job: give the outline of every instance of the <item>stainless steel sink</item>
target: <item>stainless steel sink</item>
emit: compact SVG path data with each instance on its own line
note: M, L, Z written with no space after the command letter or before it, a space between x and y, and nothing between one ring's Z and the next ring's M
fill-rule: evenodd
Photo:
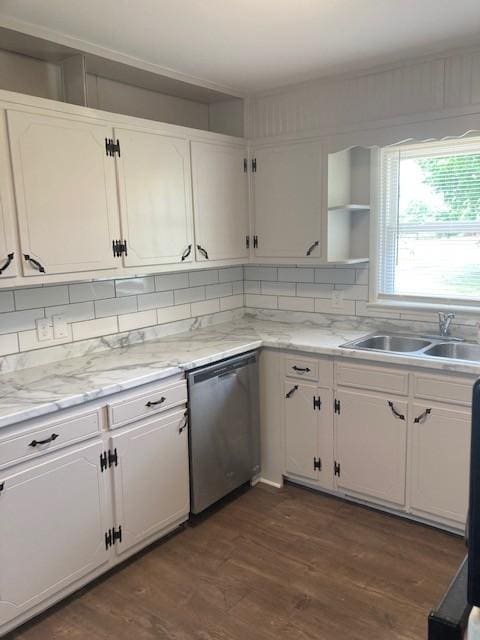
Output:
M426 356L475 361L480 361L480 344L458 343L440 343L434 345L424 351Z
M388 352L428 358L443 358L470 361L480 363L480 344L475 344L463 342L459 342L460 338L452 338L452 342L447 338L421 337L398 334L371 334L341 345L342 348L370 351Z
M395 335L374 335L354 341L354 348L394 352L398 352L402 353L406 352L411 353L430 346L432 342L424 339L409 336Z

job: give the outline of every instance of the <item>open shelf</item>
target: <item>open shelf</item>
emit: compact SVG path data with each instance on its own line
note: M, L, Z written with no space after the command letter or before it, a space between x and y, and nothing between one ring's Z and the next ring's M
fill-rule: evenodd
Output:
M358 258L354 259L350 259L328 260L329 264L334 265L350 265L361 264L367 262L369 262L369 258Z
M329 207L329 211L369 211L370 209L370 205L352 204L345 204L341 205L338 205Z
M370 149L355 147L330 154L328 160L328 229L327 262L333 264L354 264L369 261L370 197Z

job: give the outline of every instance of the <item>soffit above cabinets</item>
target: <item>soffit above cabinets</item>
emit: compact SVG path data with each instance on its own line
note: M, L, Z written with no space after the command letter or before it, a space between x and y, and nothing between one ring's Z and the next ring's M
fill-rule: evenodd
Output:
M197 83L179 79L169 75L160 73L153 65L142 65L140 60L131 60L130 65L119 59L111 58L97 54L91 53L80 47L69 46L50 40L12 29L0 26L0 45L2 49L52 63L60 64L73 56L82 55L85 63L85 73L164 94L206 104L210 104L227 101L242 97L239 93L228 93Z
M19 31L36 30L46 38L105 57L126 56L138 63L157 66L157 73L199 84L230 93L226 87L234 87L241 92L250 93L287 85L318 77L361 70L377 65L391 64L417 56L436 54L452 47L463 47L478 43L478 0L463 0L461 4L433 1L364 0L355 2L348 0L301 1L294 3L284 0L245 0L235 3L222 0L143 0L136 2L113 0L84 0L80 3L61 0L1 0L0 22L5 25L16 23Z

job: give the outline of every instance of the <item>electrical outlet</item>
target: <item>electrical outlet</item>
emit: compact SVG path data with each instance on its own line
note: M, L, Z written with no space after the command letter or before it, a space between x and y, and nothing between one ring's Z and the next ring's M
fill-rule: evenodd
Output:
M343 309L344 305L344 292L341 290L333 290L331 299L332 301L332 308L339 309Z
M41 318L36 320L36 325L38 341L47 341L53 339L53 330L50 318Z
M53 328L53 333L54 339L58 339L65 338L69 337L69 333L67 323L64 316L59 314L52 316Z

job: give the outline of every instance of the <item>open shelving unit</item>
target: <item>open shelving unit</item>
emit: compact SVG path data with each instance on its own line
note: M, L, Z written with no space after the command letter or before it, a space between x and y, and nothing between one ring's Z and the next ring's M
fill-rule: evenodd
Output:
M352 148L329 154L328 159L328 230L327 259L330 264L353 264L369 261L370 198L370 176L371 154L370 149L359 147Z

